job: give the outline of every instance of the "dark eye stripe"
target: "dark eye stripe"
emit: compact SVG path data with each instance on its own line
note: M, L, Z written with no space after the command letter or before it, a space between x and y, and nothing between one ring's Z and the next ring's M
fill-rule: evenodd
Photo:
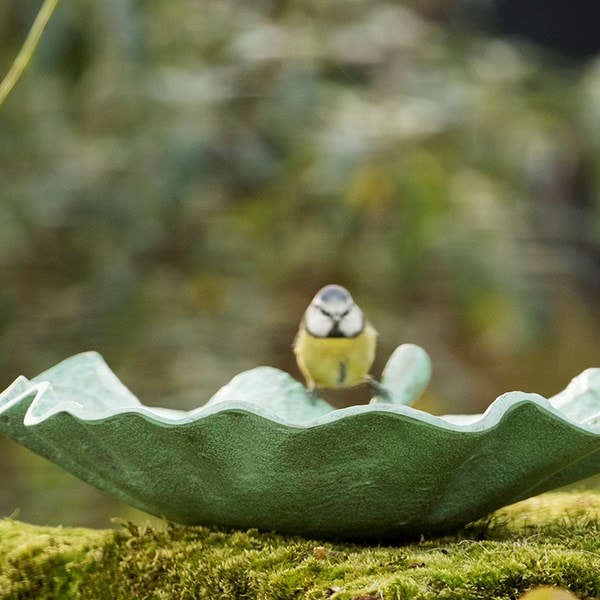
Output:
M333 314L327 311L322 307L318 305L316 306L318 310L324 315L330 318L333 318ZM350 308L347 309L347 310L342 313L341 312L340 318L343 318L349 314L350 310Z

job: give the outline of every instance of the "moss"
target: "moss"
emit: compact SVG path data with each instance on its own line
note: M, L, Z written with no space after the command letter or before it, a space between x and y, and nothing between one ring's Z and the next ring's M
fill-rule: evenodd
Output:
M254 531L232 532L206 527L185 527L170 524L140 527L125 522L121 531L103 531L38 527L13 521L0 521L0 599L40 598L123 599L289 599L293 598L347 600L363 597L391 599L514 599L537 585L551 585L569 589L581 599L600 597L600 493L552 493L509 507L452 535L394 546L364 546L328 543Z
M0 598L72 598L77 597L78 588L83 579L81 575L85 565L95 563L101 555L103 545L114 538L113 532L85 529L40 527L4 519L0 524ZM70 574L73 566L77 574Z

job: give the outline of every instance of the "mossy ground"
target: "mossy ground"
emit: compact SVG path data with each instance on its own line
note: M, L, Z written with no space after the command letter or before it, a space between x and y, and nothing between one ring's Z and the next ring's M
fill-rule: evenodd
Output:
M536 585L551 585L569 589L581 599L600 597L600 492L552 493L503 509L451 536L423 540L392 546L366 546L331 543L250 531L244 532L171 525L142 527L128 524L119 531L38 527L10 520L0 521L0 599L137 599L286 599L290 598L347 600L361 597L391 599L514 599Z

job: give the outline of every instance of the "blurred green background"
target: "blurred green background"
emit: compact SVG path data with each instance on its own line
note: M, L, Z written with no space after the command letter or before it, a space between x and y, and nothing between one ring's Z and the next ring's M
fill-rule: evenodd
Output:
M304 308L317 289L331 281L347 286L380 333L376 377L395 346L408 341L424 346L434 360L433 382L419 406L436 413L481 412L498 395L513 388L553 395L577 373L600 362L600 62L593 57L574 58L523 40L498 35L487 11L475 19L466 3L447 1L288 0L283 2L228 0L102 0L63 0L52 18L32 65L0 110L0 385L4 390L18 374L32 376L77 352L95 348L143 403L188 409L199 405L238 372L262 364L283 368L299 378L290 347ZM0 441L0 514L46 524L110 526L110 516L132 516L131 511L3 437ZM6 74L39 8L39 0L4 0L0 5L0 73Z

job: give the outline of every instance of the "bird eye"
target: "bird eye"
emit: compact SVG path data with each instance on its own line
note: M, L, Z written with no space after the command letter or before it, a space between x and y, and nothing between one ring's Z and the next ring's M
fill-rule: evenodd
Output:
M330 313L324 309L320 306L317 306L318 310L324 315L331 318L332 317L331 313Z

